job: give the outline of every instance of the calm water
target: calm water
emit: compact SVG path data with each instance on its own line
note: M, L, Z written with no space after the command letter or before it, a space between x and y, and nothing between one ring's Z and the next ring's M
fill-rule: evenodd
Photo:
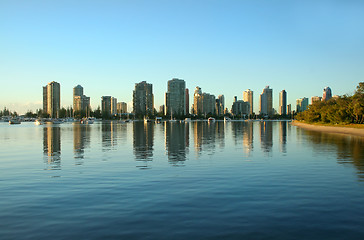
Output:
M217 122L167 123L161 124L137 122L131 123L104 122L91 125L68 124L35 126L32 122L12 126L0 122L0 239L364 239L364 139L356 137L331 135L303 130L284 122Z

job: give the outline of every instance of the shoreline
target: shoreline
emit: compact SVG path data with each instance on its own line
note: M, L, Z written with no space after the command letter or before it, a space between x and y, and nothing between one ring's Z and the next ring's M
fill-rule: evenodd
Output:
M364 137L364 129L353 128L347 127L342 127L326 126L314 125L297 121L296 120L291 122L292 125L295 126L308 130L314 131L318 131L328 133L340 134L351 135L357 136Z

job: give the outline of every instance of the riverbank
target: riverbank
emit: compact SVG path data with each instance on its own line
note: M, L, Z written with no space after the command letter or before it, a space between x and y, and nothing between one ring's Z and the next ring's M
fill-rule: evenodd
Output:
M347 126L348 127L338 126L329 126L319 125L309 124L297 121L292 121L292 123L291 124L295 126L300 127L307 130L317 131L329 133L343 134L347 134L352 135L364 137L364 128L358 128Z

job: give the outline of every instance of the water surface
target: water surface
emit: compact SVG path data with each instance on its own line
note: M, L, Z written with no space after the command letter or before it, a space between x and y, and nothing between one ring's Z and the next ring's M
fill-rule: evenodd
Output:
M101 122L90 125L70 124L36 126L30 122L12 126L0 122L0 239L193 239L364 239L364 138L329 134L308 131L291 126L289 122L267 122L218 122L164 123L160 124L137 122L131 123Z

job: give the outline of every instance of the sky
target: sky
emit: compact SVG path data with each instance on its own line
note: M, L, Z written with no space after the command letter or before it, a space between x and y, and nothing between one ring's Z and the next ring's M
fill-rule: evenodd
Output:
M131 105L135 83L146 81L153 84L155 108L163 104L168 80L175 78L184 79L190 91L190 103L193 103L193 93L196 86L201 87L202 91L218 96L222 93L225 97L225 105L230 109L235 95L242 100L243 91L249 88L254 91L254 111L259 112L259 95L267 84L273 89L273 107L278 110L279 92L283 89L287 90L288 101L295 110L296 98L322 96L323 88L329 85L334 95L352 94L359 82L364 82L364 1L347 1L241 0L152 0L108 0L70 1L0 0L0 109L6 107L19 113L42 108L42 87L53 80L61 83L61 105L65 107L72 106L72 88L79 84L84 87L84 94L91 97L91 107L96 108L101 104L101 96L112 96Z

